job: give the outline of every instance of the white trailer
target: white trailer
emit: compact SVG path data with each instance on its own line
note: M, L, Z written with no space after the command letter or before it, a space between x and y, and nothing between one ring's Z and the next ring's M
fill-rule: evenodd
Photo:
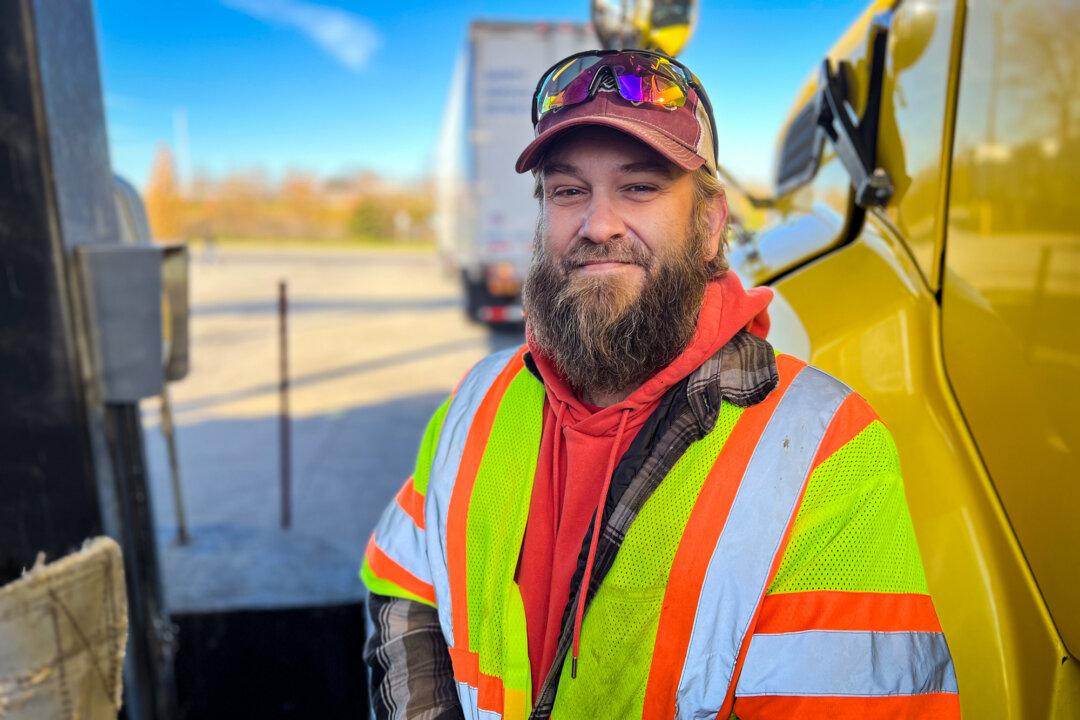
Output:
M563 56L598 46L590 25L570 23L472 22L468 38L455 70L437 152L437 230L440 253L445 264L460 274L466 313L475 320L492 324L521 321L520 290L528 267L537 214L531 174L519 175L514 171L515 158L533 137L530 106L539 75Z

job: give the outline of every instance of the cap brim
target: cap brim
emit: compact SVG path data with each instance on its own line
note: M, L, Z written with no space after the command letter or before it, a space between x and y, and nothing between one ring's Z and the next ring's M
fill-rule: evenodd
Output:
M548 128L534 139L520 154L515 166L517 173L524 173L535 168L549 144L565 131L571 128L588 125L608 127L621 131L649 146L680 168L687 171L693 171L706 164L705 160L689 148L647 125L623 118L600 115L589 115L580 117L569 118Z

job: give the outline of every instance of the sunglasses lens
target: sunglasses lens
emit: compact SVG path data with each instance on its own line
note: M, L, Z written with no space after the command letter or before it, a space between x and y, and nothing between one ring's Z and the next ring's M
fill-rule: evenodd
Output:
M538 118L551 111L585 102L589 97L597 74L607 68L615 78L620 95L628 101L638 104L647 104L673 109L681 107L686 103L689 85L687 76L680 67L661 57L634 52L623 52L614 54L590 55L574 58L552 70L545 78L536 97L536 117Z
M549 73L537 98L537 114L542 115L548 111L580 103L587 99L591 82L602 58L595 56L586 56L573 59Z
M671 108L678 108L685 104L687 96L687 87L676 67L661 58L650 57L638 55L628 55L625 62L612 65L621 96L632 102L651 104Z

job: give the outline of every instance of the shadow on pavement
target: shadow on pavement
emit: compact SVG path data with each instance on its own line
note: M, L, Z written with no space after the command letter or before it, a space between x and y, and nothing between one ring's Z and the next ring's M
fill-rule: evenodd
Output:
M372 314L396 312L442 310L461 306L461 301L459 297L413 298L403 298L336 300L289 300L289 313L351 313ZM278 311L277 299L197 305L191 309L191 316L196 317L227 315L276 315Z
M292 528L282 531L279 521L281 510L279 420L276 415L236 419L214 419L178 426L177 439L190 545L176 545L177 526L163 438L155 427L144 433L167 607L176 613L355 602L362 594L357 574L365 543L381 512L412 471L416 451L429 416L445 398L445 392L428 392L335 412L292 419ZM302 386L438 354L474 348L483 338L455 340L294 379L293 386ZM176 405L176 411L203 408L259 394L277 392L277 384L265 384ZM491 352L523 343L522 325L493 330L486 339Z
M392 354L331 369L290 378L290 386L294 389L351 376L370 372L418 360L424 360L441 355L477 348L483 341L478 338L461 338L417 349ZM203 409L267 394L276 394L279 390L278 382L274 381L215 395L206 396L174 404L173 409L176 413ZM462 368L463 374L468 368Z
M150 485L167 608L174 612L262 608L353 602L362 596L357 575L364 547L377 519L413 469L415 454L430 415L445 398L445 393L425 393L352 409L292 421L292 527L280 529L279 425L276 415L250 419L207 421L178 427L177 438L190 545L176 545L177 525L162 434L153 430L145 433Z

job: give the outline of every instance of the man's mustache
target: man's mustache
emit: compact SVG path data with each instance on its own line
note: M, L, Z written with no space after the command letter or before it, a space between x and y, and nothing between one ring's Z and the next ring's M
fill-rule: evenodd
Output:
M594 243L587 241L583 241L569 251L562 259L561 265L563 270L567 272L587 264L601 262L618 262L638 265L645 269L649 268L652 263L651 255L647 251L635 244L627 243Z

